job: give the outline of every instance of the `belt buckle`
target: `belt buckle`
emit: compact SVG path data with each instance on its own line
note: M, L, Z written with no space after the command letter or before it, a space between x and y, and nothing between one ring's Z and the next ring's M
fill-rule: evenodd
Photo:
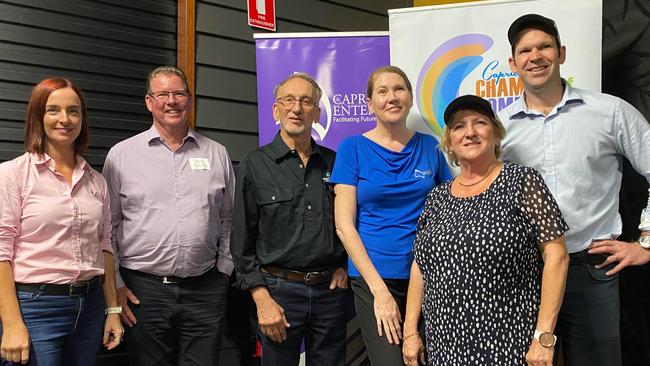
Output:
M319 277L321 273L319 272L309 272L305 274L304 279L305 284L309 285L313 285L312 281L314 281Z
M165 284L177 284L177 282L172 279L171 276L163 276L162 279L162 283Z
M87 294L89 291L90 285L90 281L84 281L86 282L78 283L74 283L70 284L69 289L69 296L72 297L78 297Z

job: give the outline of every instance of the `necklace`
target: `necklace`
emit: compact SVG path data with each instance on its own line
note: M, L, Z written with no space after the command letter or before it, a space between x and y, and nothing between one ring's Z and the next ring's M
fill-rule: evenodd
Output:
M494 169L498 164L498 159L490 168L487 174L483 176L477 181L473 183L468 184L461 182L460 177L460 175L458 178L456 182L462 186L469 187L474 186L484 181L491 174Z

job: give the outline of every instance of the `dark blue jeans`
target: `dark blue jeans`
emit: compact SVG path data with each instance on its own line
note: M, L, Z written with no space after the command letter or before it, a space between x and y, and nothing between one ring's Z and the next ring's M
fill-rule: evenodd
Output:
M152 276L139 272L121 268L120 273L126 285L140 300L140 305L129 304L137 320L136 324L125 332L126 346L130 364L139 366L204 365L215 366L219 364L220 348L227 296L228 280L225 275L213 269L200 276L174 284L164 284Z
M95 364L95 358L101 343L105 316L104 314L105 304L101 288L89 294L81 297L44 295L39 292L18 292L18 298L23 320L27 328L31 339L30 358L29 366L91 366ZM14 365L14 363L2 363L8 365Z
M290 327L286 329L288 338L280 344L261 334L262 354L262 366L298 366L300 357L302 340L304 339L307 366L343 366L345 361L346 313L346 305L348 290L339 288L330 291L328 282L310 287L303 283L286 280L266 274L264 278L273 299L283 308Z
M568 272L565 293L556 328L556 332L562 344L565 366L618 366L622 365L621 343L619 327L620 312L618 275L610 277L604 274L614 266L612 265L602 269L595 269L592 264L583 263L577 264L571 263Z

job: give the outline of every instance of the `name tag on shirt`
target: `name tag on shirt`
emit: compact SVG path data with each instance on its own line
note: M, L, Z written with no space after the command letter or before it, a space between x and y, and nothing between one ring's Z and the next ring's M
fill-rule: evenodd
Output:
M207 158L189 158L190 166L192 170L210 170L210 166L209 161Z

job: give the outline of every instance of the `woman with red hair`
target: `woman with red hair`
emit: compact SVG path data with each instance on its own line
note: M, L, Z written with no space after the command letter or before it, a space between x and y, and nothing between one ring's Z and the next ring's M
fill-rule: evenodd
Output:
M102 337L104 346L110 350L118 345L124 331L120 322L110 235L111 231L109 201L105 179L87 163L81 155L88 148L89 136L85 102L81 90L68 79L50 78L42 81L33 88L27 111L25 140L26 154L0 165L0 317L1 321L0 362L36 365L93 365Z

